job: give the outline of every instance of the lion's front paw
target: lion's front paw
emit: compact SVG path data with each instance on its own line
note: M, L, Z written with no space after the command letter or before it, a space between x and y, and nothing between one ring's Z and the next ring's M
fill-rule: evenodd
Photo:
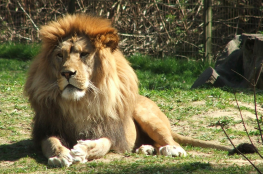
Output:
M167 156L171 156L175 157L179 156L182 157L186 157L187 155L186 151L181 147L179 146L180 147L172 145L171 145L167 145L159 148L159 153L162 155Z
M149 145L144 145L140 146L137 150L136 148L136 153L141 154L148 155L152 155L156 153L155 148L153 146Z
M81 139L79 142L78 140L78 144L76 144L73 148L72 150L71 148L71 152L74 157L74 163L83 163L87 162L87 148Z
M70 155L70 151L62 153L58 156L52 157L48 159L48 165L58 167L69 167L73 162L73 158L71 154Z
M77 145L75 145L71 151L72 154L74 158L74 162L78 162L83 163L87 161L88 160L96 159L101 157L105 155L110 149L111 145L111 141L107 138L99 138L101 139L91 140L79 140Z

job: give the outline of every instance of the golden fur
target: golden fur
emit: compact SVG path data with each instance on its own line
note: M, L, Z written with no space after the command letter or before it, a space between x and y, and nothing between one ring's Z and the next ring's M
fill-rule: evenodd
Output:
M89 159L98 158L104 155L111 149L121 152L134 150L144 144L148 144L154 146L158 153L165 155L184 156L187 154L174 139L181 143L209 147L213 147L228 150L228 148L190 139L171 132L169 121L166 117L154 103L148 99L138 94L138 82L137 77L130 65L118 48L118 43L119 39L116 29L113 28L108 20L87 15L78 14L76 15L68 15L41 28L42 49L31 65L25 87L25 92L28 97L35 114L33 122L34 126L32 134L35 144L42 148L43 153L49 160L49 164L54 165L64 165L68 166L74 162L84 162ZM144 146L140 149L145 153Z

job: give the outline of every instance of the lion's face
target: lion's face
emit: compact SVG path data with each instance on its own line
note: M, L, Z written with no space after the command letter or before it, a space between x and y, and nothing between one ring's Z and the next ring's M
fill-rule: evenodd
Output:
M75 36L69 37L65 39L54 49L53 53L55 65L57 76L57 82L63 98L70 100L78 100L84 96L88 90L95 90L95 88L91 81L92 74L94 66L94 56L95 50L94 46L90 42L88 37L84 35L80 36Z
M117 119L122 116L131 115L138 94L137 77L130 65L118 48L119 39L117 30L111 26L111 22L109 20L82 14L68 15L56 21L50 22L49 24L41 27L40 34L42 41L42 48L30 67L27 80L25 86L25 94L28 95L30 103L36 112L39 113L48 111L49 116L51 113L50 108L54 108L54 116L57 113L68 115L70 113L74 119L77 114L81 118L87 117L92 115L101 120L106 117ZM43 115L48 115L44 112Z

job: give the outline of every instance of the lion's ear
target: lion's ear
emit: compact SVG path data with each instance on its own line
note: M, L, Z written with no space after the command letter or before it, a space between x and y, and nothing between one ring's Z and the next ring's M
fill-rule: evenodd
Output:
M108 47L110 48L112 52L116 49L118 45L119 39L118 35L116 31L112 32L110 32L103 34L99 34L96 36L95 43L95 47L99 48L104 47Z

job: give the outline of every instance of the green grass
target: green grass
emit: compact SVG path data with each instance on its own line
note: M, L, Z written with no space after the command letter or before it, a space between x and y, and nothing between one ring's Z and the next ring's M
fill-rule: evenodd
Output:
M240 155L228 156L226 152L212 149L208 149L186 146L185 150L189 153L188 157L182 158L177 158L158 156L145 156L131 153L119 154L111 154L106 156L102 159L94 160L84 164L79 164L73 165L68 168L54 168L47 166L47 160L43 157L42 153L35 150L30 138L31 128L31 122L33 115L32 111L26 99L23 95L23 87L26 75L32 56L34 56L39 48L38 45L31 46L17 45L2 45L0 53L0 83L0 163L1 173L118 173L148 173L152 174L171 173L248 173L256 171L248 164L241 166L239 160L243 158ZM171 122L172 128L181 134L204 140L213 141L226 145L230 145L217 123L220 120L225 124L226 130L233 141L247 140L235 102L235 98L233 93L233 89L225 88L204 88L191 90L190 88L194 81L208 65L205 65L201 62L190 60L179 60L168 58L161 60L139 55L128 58L140 79L140 94L148 97L155 101L164 113L167 115ZM253 127L256 127L255 117L249 117L249 114L253 116L253 96L252 91L246 90L236 89L238 99L245 117L249 132L253 140L258 140L258 131ZM257 90L257 95L258 103L263 103L262 92ZM247 156L252 160L260 159L257 155L253 154ZM13 51L12 55L5 56L5 53ZM255 142L259 147L261 153L263 150L261 145ZM261 115L263 114L260 104L258 108ZM263 171L263 167L259 163L258 167Z
M11 43L9 44L1 44L0 47L0 57L3 58L14 59L25 60L29 60L37 54L40 49L40 45L36 44L29 45L25 44L17 43Z
M156 89L157 90L171 89L178 88L183 89L190 88L194 80L201 74L203 70L209 66L200 61L191 60L187 61L184 59L180 60L171 58L161 59L156 59L145 56L137 55L138 56L133 56L129 58L130 63L131 61L132 67L136 70L139 80L140 78L140 88L144 88L152 90Z

